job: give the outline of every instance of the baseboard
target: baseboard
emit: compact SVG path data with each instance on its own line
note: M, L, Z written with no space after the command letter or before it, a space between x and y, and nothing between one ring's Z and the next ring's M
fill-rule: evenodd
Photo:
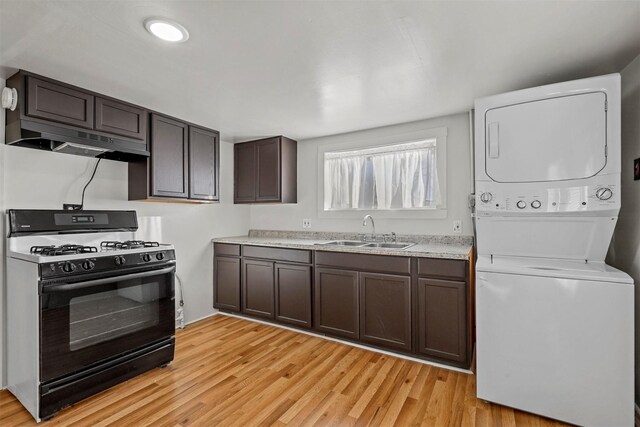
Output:
M213 315L219 315L237 318L249 321L279 328L316 337L358 348L395 357L415 362L440 368L473 375L473 371L466 369L454 367L413 357L401 354L391 352L359 344L324 335L319 334L309 331L294 328L257 319L250 318L225 312L218 312Z
M215 316L222 313L218 312L220 311L216 311L216 312L208 314L199 318L192 320L188 322L185 322L185 327L192 324L209 318Z

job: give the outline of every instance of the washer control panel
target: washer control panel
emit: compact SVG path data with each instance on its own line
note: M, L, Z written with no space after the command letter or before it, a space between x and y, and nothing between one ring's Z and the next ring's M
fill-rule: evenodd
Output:
M600 184L601 185L556 187L532 189L527 190L521 186L512 186L505 185L500 187L495 185L482 186L478 185L476 199L476 209L478 213L502 212L527 213L543 212L552 213L608 210L617 208L619 203L619 187L614 184Z

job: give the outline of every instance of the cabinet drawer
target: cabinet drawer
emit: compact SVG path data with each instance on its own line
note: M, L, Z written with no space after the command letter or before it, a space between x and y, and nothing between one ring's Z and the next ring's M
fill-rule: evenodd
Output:
M29 75L26 79L27 91L27 97L26 114L30 116L54 121L80 127L92 129L94 125L94 96L88 93L73 89L69 87L33 77Z
M316 254L316 264L325 266L340 267L358 270L376 272L386 272L393 273L410 274L410 257L402 257L382 255L372 255L362 254L318 251Z
M277 261L285 261L299 263L311 263L311 251L279 248L244 245L243 244L242 248L242 254L246 257L267 259Z
M418 273L422 276L426 276L447 277L465 279L466 275L467 265L466 261L462 260L456 260L432 258L422 258L418 260Z
M146 110L113 100L97 97L95 98L95 129L98 130L141 140L145 140L147 131L147 117Z
M240 256L240 245L234 244L218 243L214 243L214 255L217 256L223 255L224 256Z

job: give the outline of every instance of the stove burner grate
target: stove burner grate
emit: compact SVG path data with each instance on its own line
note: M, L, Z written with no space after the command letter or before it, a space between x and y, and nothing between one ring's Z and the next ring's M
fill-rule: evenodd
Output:
M66 245L57 246L53 245L47 246L34 246L30 248L30 253L45 256L53 256L73 254L92 253L98 252L97 247L91 246L87 246L71 244L64 244Z
M154 241L130 240L126 241L105 241L101 242L101 248L110 249L131 249L144 248L159 247L159 243Z

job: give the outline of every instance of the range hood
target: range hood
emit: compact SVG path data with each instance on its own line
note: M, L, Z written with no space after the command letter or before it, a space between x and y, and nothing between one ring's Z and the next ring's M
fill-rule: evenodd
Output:
M150 156L145 142L141 141L138 142L123 138L121 139L116 136L104 136L97 132L81 130L49 123L43 123L24 119L14 121L6 126L6 144L24 147L91 157L97 157L128 162L140 160Z

